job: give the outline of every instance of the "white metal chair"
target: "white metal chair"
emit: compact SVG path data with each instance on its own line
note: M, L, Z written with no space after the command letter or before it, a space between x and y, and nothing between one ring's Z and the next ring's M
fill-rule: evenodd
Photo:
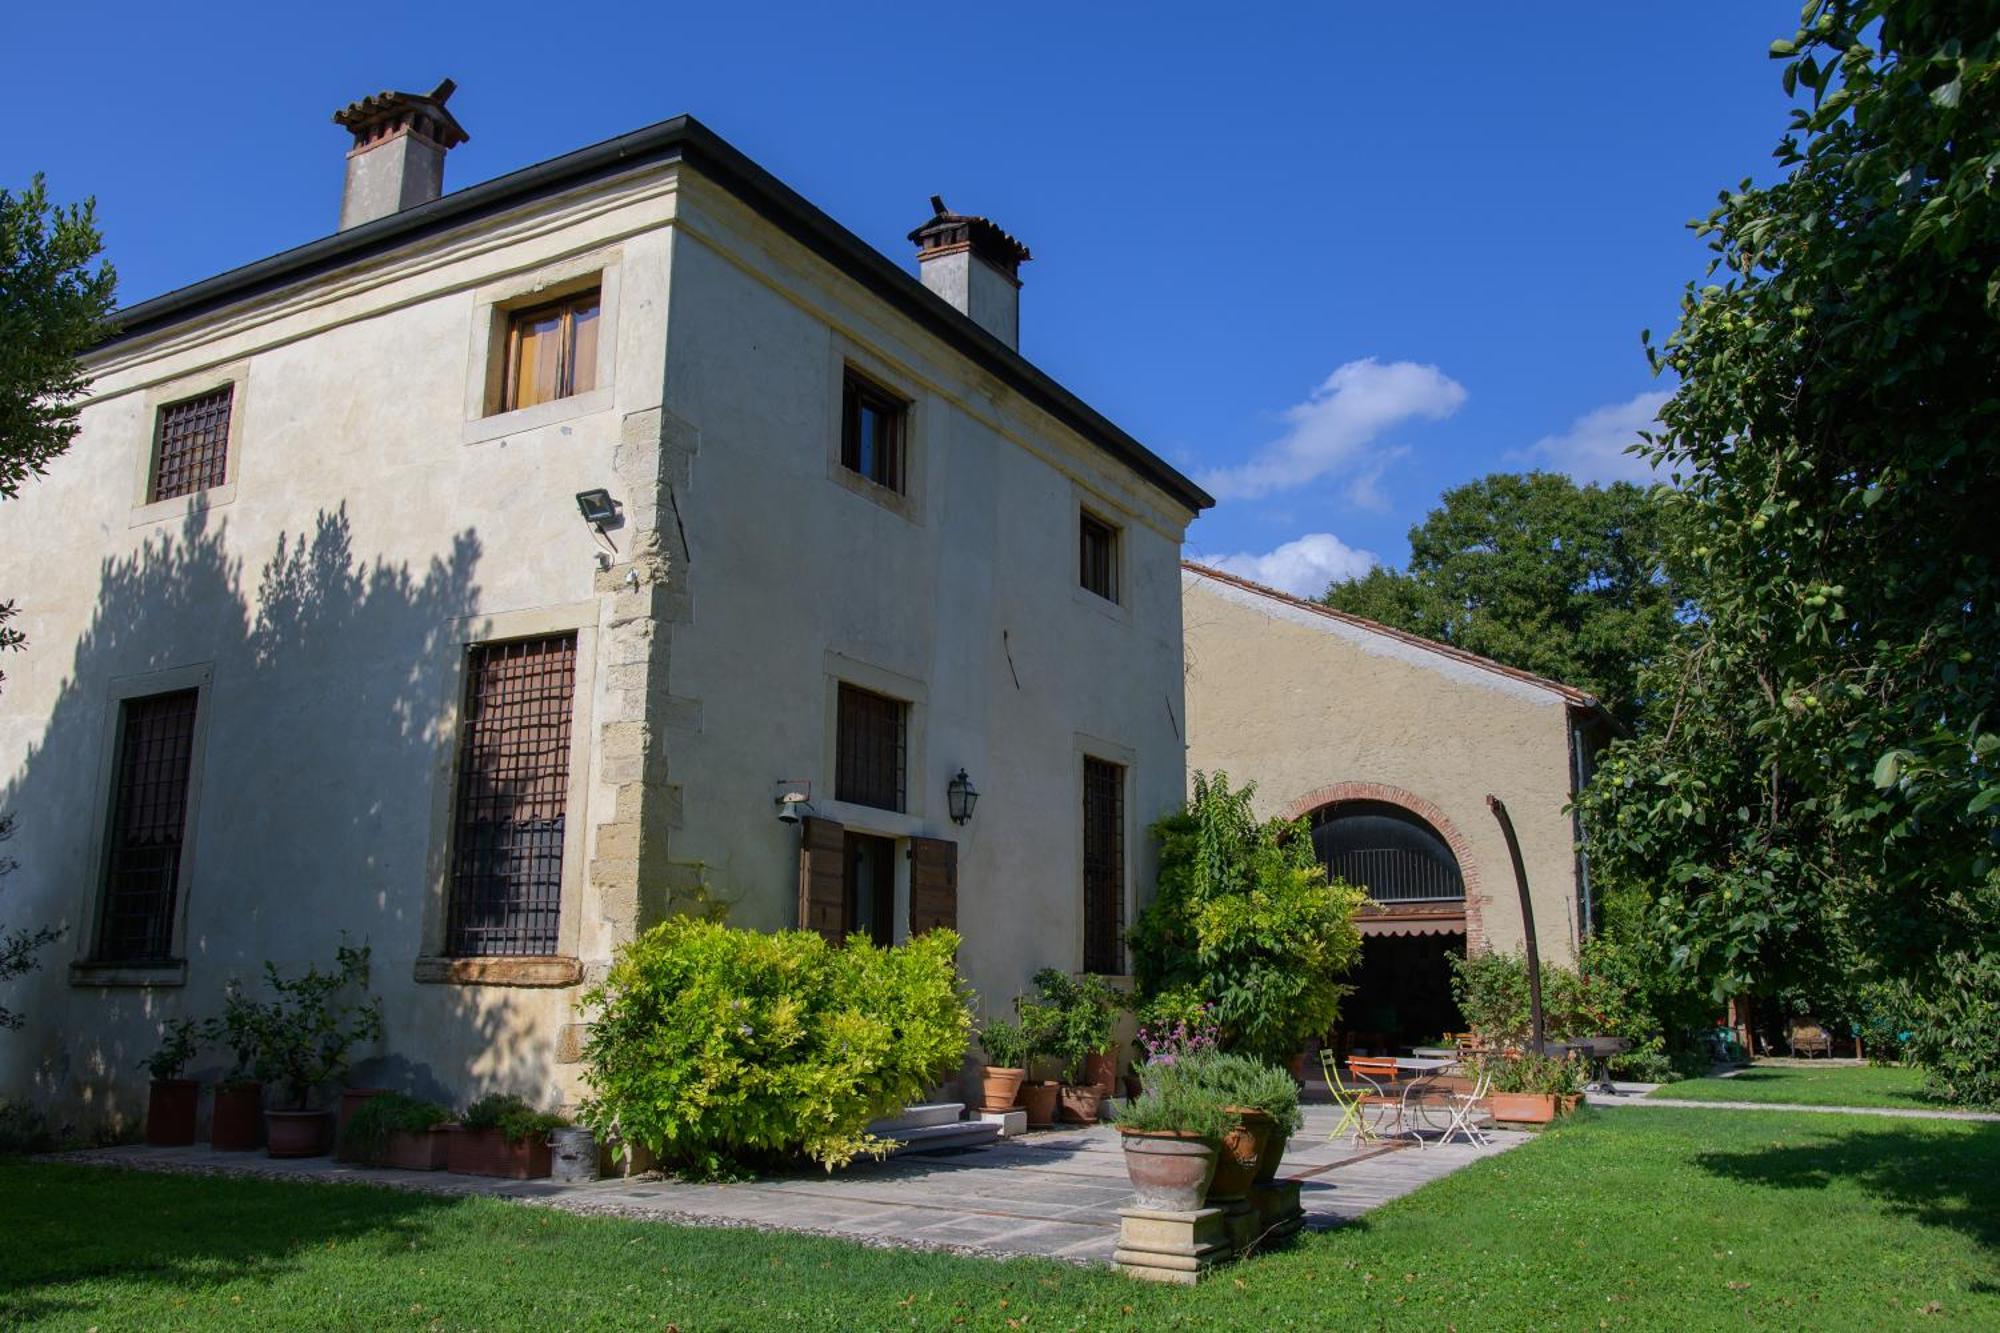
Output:
M1475 1146L1488 1146L1493 1140L1473 1118L1491 1091L1492 1074L1482 1066L1478 1066L1473 1088L1468 1092L1455 1090L1446 1092L1443 1101L1449 1113L1449 1122L1437 1141L1441 1145L1448 1144L1455 1134L1463 1135L1468 1143Z

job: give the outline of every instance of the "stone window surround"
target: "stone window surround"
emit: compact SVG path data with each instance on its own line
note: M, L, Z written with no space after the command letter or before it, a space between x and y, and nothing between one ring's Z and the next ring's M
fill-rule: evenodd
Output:
M826 465L829 479L843 488L874 503L919 527L924 525L923 496L928 477L926 440L930 403L926 395L912 388L918 377L901 371L845 336L835 331L830 338L828 386ZM846 467L842 460L845 382L850 370L906 403L902 427L901 492L884 486Z
M443 685L436 756L432 771L432 803L420 955L414 964L413 979L426 983L537 987L573 987L583 979L579 956L584 888L587 878L588 796L592 775L593 712L596 689L596 632L600 605L594 599L565 605L460 617L451 627L449 650L455 655ZM445 953L453 814L467 656L472 645L572 632L577 636L568 796L565 809L558 944L554 955L527 957L455 957Z
M828 649L824 659L822 770L829 777L816 785L815 809L853 831L900 839L928 835L925 817L931 803L941 795L930 791L929 767L926 762L928 689L922 681ZM838 769L838 688L844 683L903 701L907 707L905 726L905 810L899 812L835 800L832 776ZM899 867L899 895L905 891L906 867Z
M212 709L213 663L200 663L114 678L108 683L99 746L88 865L91 871L82 891L75 919L88 927L79 933L68 977L72 985L106 987L182 986L186 979L186 925L198 850L206 745ZM129 699L188 690L195 689L197 698L189 772L182 855L176 885L170 961L143 963L97 961L94 957L102 908L123 703Z
M141 410L146 432L144 447L134 450L137 464L132 484L128 528L186 516L196 509L206 510L228 505L236 498L240 476L245 419L247 414L250 364L248 358L158 383L144 392ZM159 444L162 410L174 404L208 394L227 386L233 388L222 484L158 501L150 500Z
M551 426L611 408L615 404L622 256L615 246L543 265L531 271L474 290L462 444L474 445ZM514 313L592 288L600 290L600 315L595 388L513 411L499 412L506 366L510 317Z
M1122 509L1080 483L1072 480L1071 510L1068 542L1065 548L1066 576L1075 603L1122 624L1130 625L1133 621L1132 602L1130 540L1130 518ZM1115 531L1113 585L1120 595L1116 601L1104 597L1081 585L1079 565L1083 521L1086 514Z
M1075 912L1071 957L1077 960L1071 975L1084 976L1085 922L1083 850L1084 760L1088 758L1119 765L1123 769L1125 785L1124 800L1123 921L1127 930L1135 923L1137 907L1135 885L1142 831L1138 826L1137 802L1133 799L1133 785L1138 763L1138 752L1128 745L1079 731L1074 733L1070 766L1070 797L1077 859L1074 872ZM1114 985L1129 986L1132 980L1130 972L1118 975L1101 975ZM1131 945L1125 944L1120 949L1128 970L1131 965ZM1104 602L1094 594L1084 593L1095 601Z

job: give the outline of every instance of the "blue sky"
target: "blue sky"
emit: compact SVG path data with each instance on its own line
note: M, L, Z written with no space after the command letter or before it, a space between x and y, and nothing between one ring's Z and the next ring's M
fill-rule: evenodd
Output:
M1407 558L1405 534L1449 484L1536 463L1592 479L1632 473L1618 450L1659 401L1637 334L1670 327L1682 283L1701 274L1707 252L1683 226L1744 175L1765 175L1787 111L1766 46L1796 24L1797 0L1682 0L1678 3L1179 5L671 5L464 4L308 6L267 3L27 5L10 14L0 64L0 186L43 170L60 198L94 194L126 301L171 289L332 230L347 139L329 114L362 93L458 80L453 107L473 137L450 158L446 188L460 187L686 110L899 261L933 191L957 210L989 214L1032 246L1021 313L1023 353L1224 498L1189 534L1190 553L1311 593L1331 574Z

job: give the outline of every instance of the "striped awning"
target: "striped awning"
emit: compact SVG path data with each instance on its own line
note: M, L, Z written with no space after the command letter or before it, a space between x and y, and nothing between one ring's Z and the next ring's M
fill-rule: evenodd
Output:
M1389 905L1367 903L1356 913L1355 922L1362 936L1416 936L1466 934L1467 926L1463 899L1446 903L1400 903Z

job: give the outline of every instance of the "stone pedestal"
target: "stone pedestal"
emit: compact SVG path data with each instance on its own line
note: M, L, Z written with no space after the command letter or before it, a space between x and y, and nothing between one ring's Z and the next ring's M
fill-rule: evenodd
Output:
M1160 1211L1133 1207L1120 1210L1120 1237L1114 1260L1125 1273L1143 1279L1192 1285L1209 1269L1236 1256L1227 1214L1223 1208L1206 1208L1189 1212Z
M1250 1198L1258 1213L1259 1246L1266 1247L1295 1233L1303 1226L1304 1216L1300 1200L1300 1182L1276 1180L1253 1186Z

